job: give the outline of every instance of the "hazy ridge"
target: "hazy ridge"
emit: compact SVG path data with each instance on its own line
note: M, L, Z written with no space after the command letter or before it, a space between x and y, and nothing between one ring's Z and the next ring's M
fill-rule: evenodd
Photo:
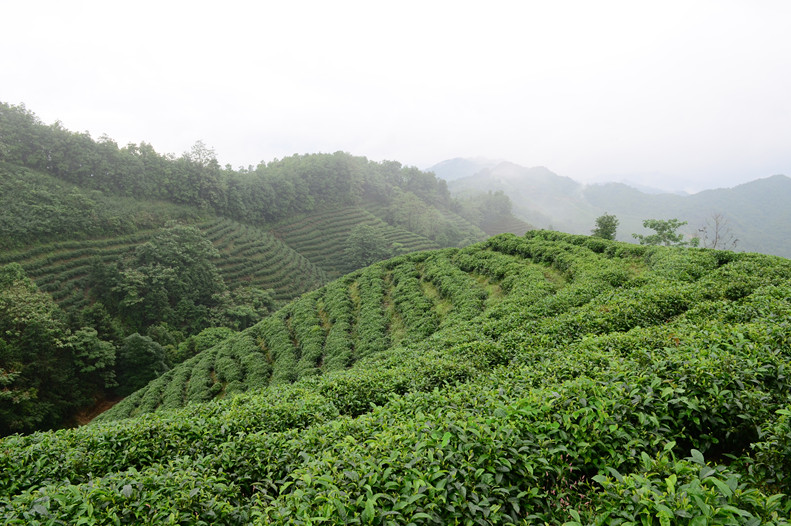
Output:
M721 214L727 219L729 228L738 240L737 249L791 257L791 208L785 204L791 201L791 179L784 175L774 175L730 188L707 190L690 195L646 193L623 183L610 183L586 185L558 175L543 167L527 168L503 161L495 166L479 168L475 174L456 177L449 175L448 187L454 195L466 195L478 192L502 191L511 198L514 214L540 228L550 228L571 233L589 234L594 225L595 218L605 213L615 214L619 220L618 239L630 242L632 233L643 233L642 220L647 219L677 219L689 222L685 232L690 236L696 234L714 214ZM478 164L473 161L467 163L457 160L442 166L457 166L459 176L477 168Z

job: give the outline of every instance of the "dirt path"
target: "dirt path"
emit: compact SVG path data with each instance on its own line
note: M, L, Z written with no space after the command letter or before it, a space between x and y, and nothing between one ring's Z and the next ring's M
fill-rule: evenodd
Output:
M121 398L113 398L111 399L100 399L92 406L83 410L74 417L75 424L79 426L86 425L98 416L112 407L117 403L123 399Z

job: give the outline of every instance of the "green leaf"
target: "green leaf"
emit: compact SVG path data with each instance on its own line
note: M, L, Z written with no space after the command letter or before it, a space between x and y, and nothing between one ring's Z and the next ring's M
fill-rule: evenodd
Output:
M667 486L667 490L670 495L675 495L676 491L676 490L675 486L677 481L677 477L674 473L669 476L665 480Z
M703 455L700 451L696 449L692 449L691 452L691 456L687 458L695 463L702 465L705 465L705 460Z
M782 494L775 494L767 498L766 503L766 507L767 511L772 512L778 509L786 495L781 493Z
M374 515L374 499L372 498L367 499L365 507L361 515L361 520L362 518L363 523L369 523L373 521Z
M725 497L730 497L734 494L730 487L724 482L714 477L712 477L705 480L714 484Z
M730 505L724 505L721 509L721 510L726 511L737 514L744 517L753 517L751 516L753 515L745 510L740 509Z
M618 482L623 482L623 477L615 468L608 466L607 469L613 476Z

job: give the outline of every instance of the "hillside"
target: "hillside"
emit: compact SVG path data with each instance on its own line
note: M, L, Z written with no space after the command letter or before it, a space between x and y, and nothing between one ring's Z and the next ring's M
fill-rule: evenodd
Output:
M2 517L35 525L49 520L129 523L153 522L233 524L252 523L500 524L571 523L787 524L791 508L789 492L791 391L786 375L791 339L791 262L776 257L705 250L639 246L537 230L522 238L504 234L472 247L402 256L356 272L299 299L235 337L195 357L84 428L3 438L0 447Z
M687 196L671 194L650 195L632 192L624 188L614 192L610 185L588 187L585 191L586 200L598 208L611 207L612 213L619 213L626 220L647 215L684 218L691 225L699 228L715 213L720 212L728 219L728 225L739 242L739 250L762 252L791 258L791 210L785 205L791 198L791 178L781 175L763 178L731 188L708 190Z
M359 225L369 225L382 235L391 251L409 252L440 247L437 243L425 237L400 227L392 227L363 207L341 207L319 211L290 219L282 222L272 228L272 233L288 245L293 247L313 263L321 268L331 276L336 277L356 269L348 260L343 248L352 229Z
M272 290L277 301L286 301L327 282L325 273L300 254L263 229L241 224L229 219L216 218L194 223L219 250L215 263L224 281L231 289L248 286ZM12 262L19 263L41 290L50 293L63 309L83 309L90 304L90 275L95 264L109 264L130 253L153 236L155 229L145 229L130 235L44 243L6 252L0 256L0 265Z
M297 155L245 168L220 167L214 152L199 141L181 156L157 153L149 143L118 145L106 136L99 140L64 129L59 123L46 125L24 107L0 103L0 274L8 277L0 286L0 325L11 331L0 354L1 390L18 394L0 397L0 434L66 426L82 403L102 407L198 352L197 340L207 343L224 329L242 330L281 305L343 274L392 256L422 249L469 245L487 237L479 225L455 212L445 182L430 174L394 161L374 162L345 153ZM19 308L49 330L39 342L19 327ZM90 388L76 402L67 386L91 376ZM50 382L37 372L41 369L52 373Z
M499 164L499 161L477 158L479 159L457 158L441 161L425 170L434 173L437 177L450 182L454 180L471 176L485 169L491 168Z
M540 228L549 228L577 234L589 234L597 217L605 213L615 214L619 220L618 239L629 241L632 233L645 233L641 222L646 219L664 219L677 218L688 223L686 234L693 237L716 214L722 214L738 243L737 249L791 257L791 211L784 203L791 201L791 178L781 175L760 179L728 189L708 190L691 195L647 193L621 183L583 185L568 178L560 176L543 167L527 168L504 162L495 166L481 169L473 175L453 180L447 185L455 197L490 191L502 191L512 199L514 215Z

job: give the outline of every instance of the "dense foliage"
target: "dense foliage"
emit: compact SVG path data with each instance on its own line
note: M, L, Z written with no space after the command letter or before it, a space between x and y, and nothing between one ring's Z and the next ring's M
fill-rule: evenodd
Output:
M19 263L41 293L48 293L62 311L64 329L89 348L85 331L94 330L107 354L116 357L129 336L143 337L162 347L165 367L196 354L182 345L192 336L211 326L243 330L287 301L349 271L393 254L480 241L486 234L453 211L445 183L428 173L393 162L377 163L343 153L295 156L236 170L218 165L214 152L200 142L179 157L159 154L149 144L119 146L106 136L97 141L85 133L73 133L59 124L45 125L27 108L0 103L0 249L0 264ZM145 375L133 370L117 376L116 394L122 394L150 379L151 371L163 372L159 359ZM81 404L111 395L106 386L90 397L62 401L69 408L60 419L36 419L44 427L66 421ZM356 227L371 229L366 237L376 239L382 250L356 249L352 230ZM46 355L34 352L30 370ZM134 361L115 364L122 369Z
M595 222L595 227L591 232L591 236L611 240L616 240L616 234L619 221L615 215L605 213L597 218ZM643 244L652 244L650 243L640 243Z
M91 238L131 236L138 232L157 228L169 221L195 222L206 213L190 207L110 196L99 191L82 188L30 169L0 162L0 248L6 250L36 243L69 240L87 240Z
M27 432L60 424L74 410L92 401L93 395L115 385L115 350L112 344L99 338L96 330L86 326L72 333L64 321L63 313L46 293L39 291L17 263L0 267L0 435L16 432Z
M357 225L352 230L346 240L344 248L344 255L351 269L355 269L365 267L392 256L392 247L389 246L384 236L376 229L367 225Z
M122 319L125 325L135 330L144 330L160 321L179 328L186 327L192 332L201 331L209 322L210 314L221 305L222 296L226 291L226 286L213 261L219 257L217 250L198 228L186 226L173 225L154 234L147 242L138 246L133 254L117 263L96 265L91 285L98 299L106 305L115 307L111 311Z
M446 183L433 175L394 161L376 163L340 152L329 154L298 155L234 171L230 166L220 167L213 152L200 142L179 157L158 154L150 145L143 143L120 147L107 137L95 142L88 134L68 131L58 123L47 126L23 106L15 106L0 102L0 163L45 173L85 190L99 191L105 194L145 200L164 200L174 204L185 205L251 224L264 225L319 210L328 205L339 206L358 204L370 200L383 204L388 212L388 223L418 233L444 246L459 245L466 235L438 210L450 210L451 202Z
M256 523L449 524L789 524L789 470L791 395L787 374L791 345L791 263L781 258L705 250L630 245L589 237L535 231L524 238L504 234L476 246L399 257L362 270L304 297L274 315L171 370L96 423L78 429L4 438L0 444L0 491L3 515L9 523L234 524ZM137 418L110 420L132 413Z

